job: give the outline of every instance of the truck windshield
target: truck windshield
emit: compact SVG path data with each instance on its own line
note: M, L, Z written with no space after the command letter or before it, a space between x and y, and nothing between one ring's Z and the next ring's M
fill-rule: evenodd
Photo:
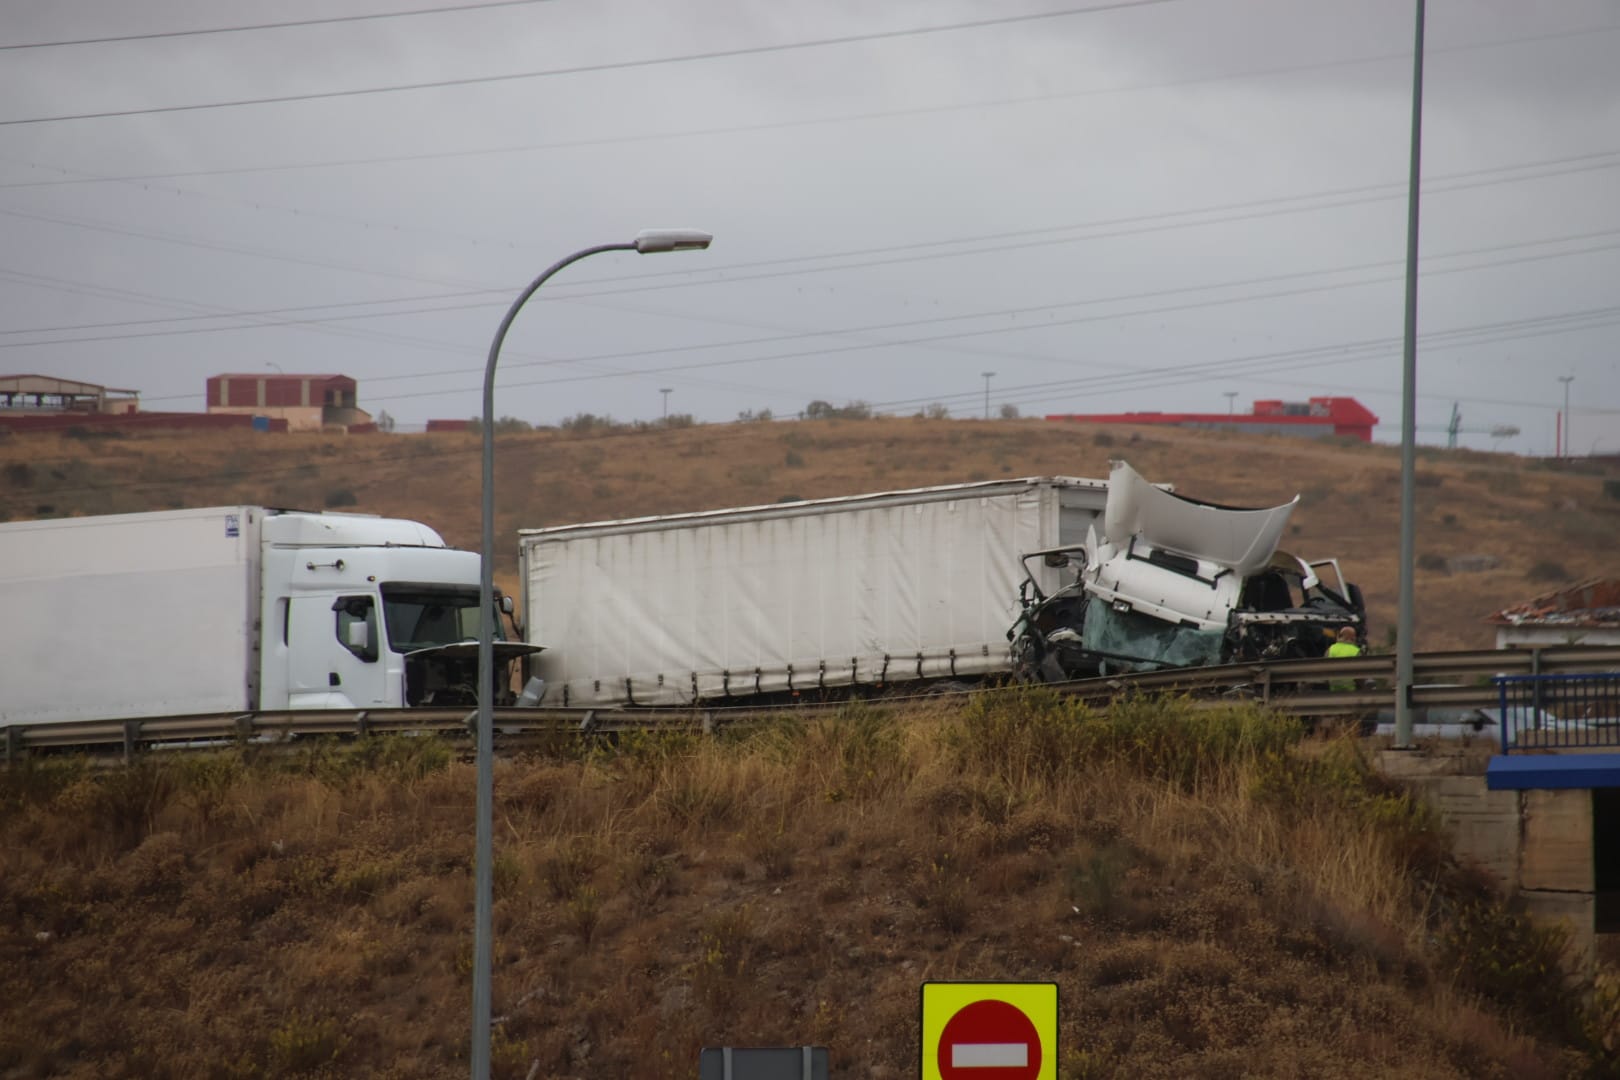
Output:
M1116 611L1107 602L1099 602L1094 598L1087 608L1082 634L1085 648L1108 658L1108 670L1154 670L1160 667L1194 666L1219 663L1224 629L1204 630L1172 624L1135 611Z
M384 583L381 587L387 636L392 650L400 653L476 639L479 631L479 589L458 586L406 583ZM502 638L498 619L495 631L496 640Z

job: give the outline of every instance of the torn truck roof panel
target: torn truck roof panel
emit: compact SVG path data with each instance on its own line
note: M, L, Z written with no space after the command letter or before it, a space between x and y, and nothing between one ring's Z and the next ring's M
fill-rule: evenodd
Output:
M1108 540L1119 548L1126 548L1134 534L1150 545L1192 555L1230 569L1241 578L1257 571L1269 563L1299 499L1272 508L1256 509L1229 508L1174 494L1153 485L1123 461L1113 461L1103 525Z

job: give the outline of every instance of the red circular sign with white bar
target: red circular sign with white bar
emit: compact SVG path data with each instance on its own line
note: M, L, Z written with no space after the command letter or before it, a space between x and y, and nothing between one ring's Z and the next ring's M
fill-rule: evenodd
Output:
M946 1022L939 1039L937 1068L944 1080L1036 1080L1042 1063L1042 1046L1036 1026L1024 1012L1010 1003L994 999L983 999L966 1004Z

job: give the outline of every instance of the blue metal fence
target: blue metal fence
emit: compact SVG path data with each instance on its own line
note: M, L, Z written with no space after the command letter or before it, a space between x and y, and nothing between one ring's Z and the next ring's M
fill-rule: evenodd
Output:
M1586 674L1497 676L1494 680L1499 693L1501 752L1591 748L1620 748L1620 672Z

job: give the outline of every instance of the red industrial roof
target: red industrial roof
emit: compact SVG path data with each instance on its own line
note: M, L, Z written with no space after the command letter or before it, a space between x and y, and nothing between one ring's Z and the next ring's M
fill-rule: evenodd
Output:
M1370 441L1372 427L1378 423L1378 417L1351 397L1314 397L1304 403L1294 403L1277 400L1254 401L1252 412L1242 414L1224 413L1190 413L1134 412L1103 414L1051 414L1045 419L1094 423L1231 427L1262 426L1269 429L1292 426L1320 428L1331 426L1335 434L1352 436Z
M1544 594L1526 602L1500 611L1488 617L1487 622L1505 625L1548 625L1562 627L1620 627L1620 578L1599 578L1586 581Z

